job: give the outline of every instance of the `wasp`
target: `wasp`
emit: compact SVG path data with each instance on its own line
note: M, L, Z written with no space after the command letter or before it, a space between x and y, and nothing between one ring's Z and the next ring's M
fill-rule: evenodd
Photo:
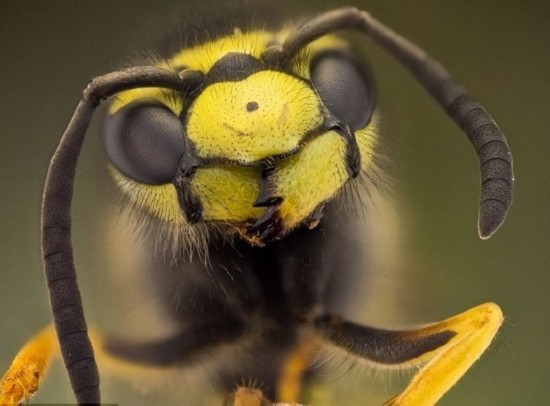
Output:
M88 84L52 160L45 185L42 212L42 249L54 323L24 345L0 383L0 403L17 404L35 392L53 356L61 352L78 403L101 403L96 357L104 367L146 369L189 368L213 358L212 379L223 390L231 391L237 382L261 382L262 392L240 387L230 398L236 405L249 401L301 402L304 377L311 372L316 351L328 347L378 366L422 366L405 389L386 403L390 405L424 405L436 403L486 350L504 319L497 304L485 303L444 321L406 330L391 330L357 324L334 312L331 304L347 294L337 289L339 277L356 274L359 262L350 260L362 253L358 231L361 226L353 200L345 199L346 193L369 182L379 169L379 137L373 81L368 66L338 32L346 29L366 34L400 61L462 129L477 151L481 172L481 192L478 228L481 239L489 238L502 224L511 204L513 180L512 159L505 136L488 113L433 57L365 12L355 8L343 8L321 14L295 26L277 31L235 29L229 33L184 48L153 66L134 67L97 77ZM120 215L129 247L127 268L154 277L159 306L172 325L171 334L153 338L139 336L129 339L104 335L87 327L73 263L70 211L77 157L96 107L106 99L111 99L104 128L104 140L113 178L119 192Z

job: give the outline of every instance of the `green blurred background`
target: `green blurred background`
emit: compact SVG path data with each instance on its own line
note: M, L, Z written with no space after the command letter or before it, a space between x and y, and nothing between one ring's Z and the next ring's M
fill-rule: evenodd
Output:
M487 1L395 0L387 1L306 1L301 5L280 1L280 7L297 16L352 3L368 11L436 56L487 107L507 135L515 158L516 187L513 208L504 226L491 240L482 242L477 236L478 169L475 155L466 138L398 64L367 40L363 51L368 54L375 75L385 131L393 142L395 187L405 212L403 226L407 242L397 255L404 257L407 277L403 279L399 295L391 300L404 310L389 323L436 321L488 300L499 303L508 318L491 349L442 401L441 405L494 405L547 404L550 400L550 376L549 257L550 217L546 212L549 197L550 151L550 3L539 1ZM50 319L42 276L39 241L39 210L42 186L49 159L88 79L144 56L192 5L193 1L78 1L34 2L1 0L0 5L0 234L0 372L6 369L18 348ZM81 268L81 281L94 285L95 272L100 273L94 223L109 189L99 131L101 120L95 121L81 158L74 206L77 267ZM382 391L382 398L394 393L384 375L357 373L338 392ZM71 396L59 363L36 402L71 401ZM108 402L130 389L107 383ZM128 397L143 404L153 404L156 395ZM359 404L358 397L338 399L337 404ZM392 383L404 384L407 373L391 376ZM179 384L174 382L165 390L178 392ZM183 404L191 403L188 397L172 397ZM93 304L93 293L85 294L85 301ZM101 315L101 310L91 310L92 318Z

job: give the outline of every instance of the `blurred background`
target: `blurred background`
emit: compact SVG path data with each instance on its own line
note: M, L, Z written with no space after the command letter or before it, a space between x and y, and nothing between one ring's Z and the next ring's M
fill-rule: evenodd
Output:
M502 306L507 320L489 351L442 401L442 405L490 405L547 404L550 400L550 317L547 312L550 302L550 257L547 246L550 235L550 217L547 212L550 166L550 79L550 3L540 1L504 2L495 0L475 1L405 0L340 2L342 1L302 1L300 6L282 1L277 3L285 15L298 17L346 4L359 6L430 52L484 104L507 135L514 156L516 184L513 207L504 226L488 241L479 240L476 227L479 186L477 159L466 138L400 65L369 41L360 39L361 51L368 56L376 79L384 136L391 138L396 192L402 212L404 246L397 253L406 269L392 303L404 311L388 320L388 325L425 322L442 319L485 301L493 301ZM148 54L195 2L128 0L113 2L78 1L37 2L0 0L0 371L4 371L21 345L51 319L43 281L39 239L39 211L42 187L49 160L89 78L116 69ZM101 119L95 120L81 155L74 203L76 263L92 319L98 320L105 310L94 306L94 293L85 286L96 286L102 270L101 255L94 226L110 187L100 137ZM352 371L332 379L334 404L358 404L370 394L374 405L394 394L407 381L407 372L390 375ZM71 402L73 398L60 363L56 364L35 402ZM143 395L120 383L105 383L105 401L152 404L158 394ZM168 394L185 405L191 398ZM217 1L204 0L202 4L215 10ZM177 383L164 390L178 392Z

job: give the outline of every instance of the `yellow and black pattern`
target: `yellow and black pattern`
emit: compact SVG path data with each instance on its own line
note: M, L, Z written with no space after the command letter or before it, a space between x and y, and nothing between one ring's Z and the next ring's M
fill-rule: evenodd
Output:
M354 29L368 34L403 63L467 133L478 152L483 178L479 225L480 236L487 239L501 225L511 201L513 177L511 156L504 136L485 109L475 102L444 68L415 45L388 29L364 11L347 7L320 15L293 29L275 31L234 29L233 33L186 48L154 66L132 68L98 77L89 84L50 166L43 205L43 253L59 345L50 326L27 343L1 381L0 403L21 403L34 392L51 359L60 349L79 403L98 403L100 398L95 355L102 365L129 375L135 370L191 369L205 363L213 364L210 383L233 396L234 404L304 401L301 383L312 367L312 356L321 348L331 347L369 363L386 367L423 365L408 387L388 405L429 405L438 401L487 348L504 319L498 306L491 302L439 323L411 330L393 331L357 325L335 314L336 303L345 300L344 281L370 269L362 258L362 235L358 235L354 203L341 198L347 187L358 187L376 172L379 141L372 82L367 66L346 42L332 33L341 29ZM160 317L170 321L170 331L152 338L136 336L131 339L88 334L75 277L70 238L70 204L76 159L94 110L101 101L114 95L103 133L113 176L123 195L122 210L132 224L142 222L144 232L130 233L127 266L140 277L153 282ZM260 390L233 390L241 382L261 382Z
M281 200L277 215L278 226L285 233L301 225L324 203L332 199L345 184L360 171L367 173L375 172L376 122L370 119L373 100L367 100L368 108L361 112L362 124L348 140L339 134L344 130L333 130L338 124L327 116L327 110L311 80L312 62L324 54L349 52L349 44L336 36L326 36L311 43L288 67L277 69L267 66L260 58L269 46L282 45L290 30L273 33L262 31L242 32L236 29L231 35L183 50L158 66L176 71L189 69L206 76L204 88L187 98L159 88L141 88L119 93L109 109L109 116L116 116L123 109L133 105L157 102L182 120L187 150L191 148L201 164L194 168L192 178L185 183L186 194L193 195L190 211L183 219L173 183L146 184L113 168L115 179L134 204L165 223L192 226L190 217L199 216L202 221L228 225L257 244L262 242L249 228L259 221L263 223L270 215L270 201ZM262 182L262 164L272 162L275 166L269 169L269 182ZM350 154L356 154L354 163L348 163ZM357 166L349 174L349 165Z

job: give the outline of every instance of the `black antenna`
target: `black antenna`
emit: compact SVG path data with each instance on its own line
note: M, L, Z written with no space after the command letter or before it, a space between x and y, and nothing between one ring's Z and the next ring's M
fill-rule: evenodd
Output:
M162 87L181 91L186 84L185 71L179 76L175 73L153 67L137 67L111 73L93 79L85 90L81 99L50 163L44 191L42 209L42 252L44 260L45 273L53 316L61 351L74 393L79 404L100 404L99 376L91 343L89 338L73 261L71 237L71 217L70 212L76 164L85 134L96 108L102 100L118 92L139 87Z
M283 64L293 58L298 52L315 39L334 31L348 29L359 30L369 35L380 45L407 67L468 136L479 157L481 174L481 190L478 223L479 236L483 239L489 239L503 223L511 203L514 178L512 166L512 158L505 136L487 111L467 93L466 89L455 81L440 63L432 58L418 46L393 31L372 17L369 13L350 7L327 12L306 22L288 37L282 46L268 49L264 56L269 62Z

